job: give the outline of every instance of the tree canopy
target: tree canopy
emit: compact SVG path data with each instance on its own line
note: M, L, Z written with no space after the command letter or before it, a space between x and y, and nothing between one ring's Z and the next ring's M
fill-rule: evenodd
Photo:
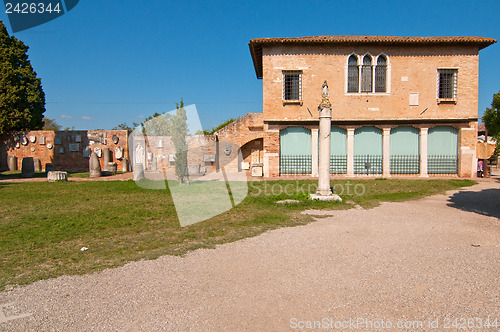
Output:
M35 130L40 129L44 126L43 117L45 110L45 95L42 89L41 81L32 67L27 55L28 47L24 43L13 36L9 36L8 32L2 21L0 21L0 134L6 133L11 131L30 130Z
M482 118L483 122L484 122L487 129L489 135L494 136L498 139L500 139L500 91L499 93L494 94L492 103L491 108L487 108Z
M62 129L62 126L57 123L55 119L44 118L44 124L42 129L45 130L47 130L58 131Z

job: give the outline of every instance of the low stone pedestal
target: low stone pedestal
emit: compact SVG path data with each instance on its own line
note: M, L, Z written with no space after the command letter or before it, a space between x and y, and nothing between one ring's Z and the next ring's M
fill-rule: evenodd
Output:
M342 201L341 197L335 194L326 195L314 194L310 194L310 199L324 201L335 201L342 202Z
M47 173L47 177L48 181L52 182L55 181L68 181L68 177L67 172L61 171L50 171Z

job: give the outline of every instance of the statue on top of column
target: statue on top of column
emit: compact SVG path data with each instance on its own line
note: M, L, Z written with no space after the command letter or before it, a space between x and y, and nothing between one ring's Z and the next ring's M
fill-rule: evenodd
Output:
M331 104L329 100L329 90L327 81L325 80L322 86L322 99L320 104L319 107L323 109L326 108L331 108Z

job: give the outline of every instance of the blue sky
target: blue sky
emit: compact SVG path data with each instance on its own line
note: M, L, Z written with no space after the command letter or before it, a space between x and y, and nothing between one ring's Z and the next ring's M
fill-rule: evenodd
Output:
M465 36L479 36L500 39L499 0L409 1L183 1L154 0L144 1L117 0L99 1L82 0L72 11L50 22L14 35L30 47L29 57L42 82L46 97L46 117L55 119L63 126L78 129L109 129L123 122L141 122L144 116L171 111L182 97L186 105L196 104L202 125L208 129L231 117L262 111L262 81L256 78L248 47L251 38L323 35ZM493 95L500 90L500 45L496 44L480 51L479 115L489 106ZM2 10L0 16L10 30L6 13Z

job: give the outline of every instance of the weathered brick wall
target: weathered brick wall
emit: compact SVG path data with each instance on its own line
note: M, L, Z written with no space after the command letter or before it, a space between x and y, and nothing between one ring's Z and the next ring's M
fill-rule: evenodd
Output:
M55 169L59 170L75 172L79 171L83 172L88 171L89 163L89 158L84 156L84 150L88 148L93 150L96 148L109 148L112 153L112 161L117 162L117 169L121 172L123 164L125 158L128 158L128 134L126 130L101 130L97 131L38 131L20 132L7 136L3 136L0 151L1 162L0 166L3 170L7 169L7 156L13 156L17 157L18 169L21 169L22 159L25 157L32 157L41 160L42 170L46 170L46 163L52 163ZM115 148L119 146L124 149L123 158L117 159L115 153ZM101 135L103 141L99 142L94 142L89 140L89 135ZM104 159L102 155L100 159L101 167L104 171ZM115 134L118 139L118 143L114 144L112 138ZM70 147L75 150L70 152Z
M263 47L263 110L264 120L275 119L311 119L317 117L317 110L321 97L321 87L324 80L328 81L334 119L406 119L461 118L478 117L478 49L474 47L442 45L441 46L381 46L357 45L293 46L289 45L267 46ZM388 81L390 81L390 94L347 94L346 88L347 59L352 52L361 55L369 52L373 57L382 53L388 57ZM458 68L458 99L456 104L437 104L437 68ZM282 105L282 70L302 70L303 105ZM419 93L419 106L409 106L409 92ZM423 115L419 114L427 108Z
M236 120L232 123L222 128L214 134L219 137L219 141L224 142L236 143L240 147L249 142L256 139L263 138L263 128L262 113L249 113Z

